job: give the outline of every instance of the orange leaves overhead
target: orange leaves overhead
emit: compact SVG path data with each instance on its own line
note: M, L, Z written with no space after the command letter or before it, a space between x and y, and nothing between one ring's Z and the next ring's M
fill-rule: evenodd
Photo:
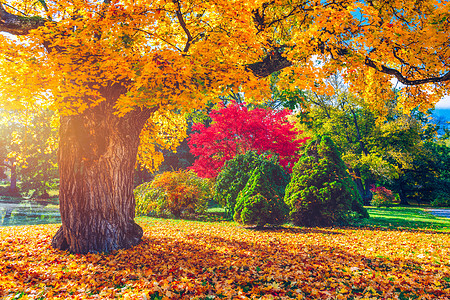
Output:
M211 92L211 98L231 85L239 86L251 80L249 92L254 90L256 79L244 71L244 66L262 56L262 44L266 40L257 34L252 22L252 11L257 3L240 0L218 3L193 0L185 1L111 1L107 5L101 1L83 1L60 0L48 1L46 9L41 5L28 3L27 15L37 15L48 19L47 23L22 38L22 42L8 36L1 37L8 44L11 54L21 47L27 50L27 56L14 61L23 68L31 68L28 58L36 58L41 64L31 66L36 70L42 70L45 64L46 74L41 78L36 74L24 74L36 85L46 83L45 88L55 101L55 108L65 113L81 112L105 100L105 89L116 83L126 86L127 91L115 103L119 113L125 113L134 108L160 106L170 110L199 108L210 99L205 97L206 91ZM18 4L11 0L8 10ZM10 56L4 58L7 66Z
M164 106L170 109L184 109L199 108L209 100L204 94L222 92L231 86L244 86L248 95L260 98L269 95L265 80L255 78L245 67L264 59L275 49L292 63L281 76L288 89L291 85L321 91L322 79L338 71L344 73L353 90L373 103L372 98L386 97L382 91L390 88L393 75L405 84L435 83L426 87L405 88L402 105L408 109L424 102L423 108L431 106L448 91L448 81L438 79L448 73L450 52L448 45L449 17L447 1L428 0L424 1L405 0L393 2L341 1L297 2L285 0L273 1L248 1L244 0L222 1L177 0L141 1L120 0L108 1L79 1L67 0L49 1L45 7L37 1L19 1L9 0L7 9L17 14L11 7L21 10L28 16L34 15L47 19L47 23L27 36L10 40L10 47L0 46L4 49L12 48L11 56L19 47L26 48L27 58L37 58L41 67L48 71L44 74L26 74L36 85L44 86L53 95L59 109L81 111L104 100L104 87L119 82L127 87L127 91L117 102L117 108L122 114L134 108ZM15 61L26 69L40 69L24 58ZM275 67L259 74L268 74L279 69ZM377 70L378 74L374 77L369 69Z
M285 56L295 64L285 71L286 87L293 83L301 88L307 88L317 92L325 92L322 87L322 79L338 71L343 73L350 84L352 91L367 99L376 108L380 108L390 94L382 91L392 89L391 79L396 78L405 85L419 85L413 88L404 87L401 105L408 110L422 104L421 109L425 110L433 105L448 92L450 71L450 51L447 45L449 25L448 1L415 1L404 0L371 2L363 1L327 1L299 3L296 10L291 10L292 14L282 22L274 22L281 14L274 9L265 9L264 24L276 24L277 30L273 30L273 26L266 26L265 32L270 33L279 46L285 45ZM292 73L302 74L299 80ZM426 86L425 82L434 83ZM373 75L371 69L378 74Z
M423 232L380 231L369 229L320 229L282 228L266 231L254 231L238 227L233 223L206 223L143 218L140 223L144 228L144 241L132 249L113 252L109 255L91 254L80 256L54 250L49 247L49 241L58 226L50 225L0 228L0 297L8 299L21 295L23 299L53 298L58 299L110 299L114 298L135 299L201 299L217 297L251 299L350 299L410 298L432 299L450 297L450 270L448 264L450 245L446 234Z

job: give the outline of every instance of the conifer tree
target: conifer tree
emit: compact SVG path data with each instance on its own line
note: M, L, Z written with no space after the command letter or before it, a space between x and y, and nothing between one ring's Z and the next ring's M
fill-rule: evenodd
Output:
M288 209L286 205L283 201L283 193L273 184L273 180L268 176L269 172L263 167L257 167L254 170L244 189L240 192L237 198L237 202L235 207L234 220L245 225L255 225L259 228L263 227L266 223L277 225L284 223L287 217Z
M285 200L290 209L290 214L295 225L304 226L321 226L344 225L349 224L354 217L368 217L368 213L362 205L362 199L358 192L355 183L353 182L341 157L330 137L326 136L316 136L306 147L303 155L294 167L291 180L286 189Z

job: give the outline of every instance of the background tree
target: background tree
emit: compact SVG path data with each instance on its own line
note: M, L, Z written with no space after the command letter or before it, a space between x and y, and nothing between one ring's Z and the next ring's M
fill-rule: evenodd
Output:
M285 200L290 209L290 214L294 224L302 226L317 226L348 225L355 218L363 217L367 219L368 215L366 210L363 206L362 199L357 190L356 186L352 180L343 161L332 140L326 136L316 136L306 147L304 153L294 168L291 180L286 189Z
M56 152L58 145L58 140L57 136L58 128L58 121L53 112L47 109L43 110L42 109L29 112L28 119L25 123L25 117L21 117L20 121L21 125L21 130L17 132L16 139L18 146L18 152L23 159L21 163L18 171L21 181L20 188L22 193L27 193L33 190L33 196L43 198L49 197L48 190L58 188L58 173Z
M450 162L450 148L440 140L425 140L422 148L418 151L412 153L412 163L405 167L399 177L392 180L381 181L380 183L387 186L400 195L408 201L412 201L419 204L424 203L431 203L437 206L449 206L450 192L450 176L449 172Z
M2 173L2 179L6 179L9 175L9 186L6 191L2 191L2 194L14 196L19 196L19 190L17 184L18 177L17 172L17 164L15 156L15 151L18 147L14 142L14 133L17 128L17 124L9 121L9 118L6 118L2 112L2 120L0 126L0 154Z
M39 103L50 101L61 115L59 160L62 226L51 243L54 247L80 253L104 251L130 247L140 242L142 231L134 221L133 174L141 130L158 113L163 114L174 109L188 110L201 107L219 93L233 86L246 93L246 98L262 97L269 92L267 81L262 78L281 69L286 87L295 86L304 89L339 69L345 69L354 90L369 95L364 99L376 105L382 101L371 98L389 88L391 75L410 87L403 89L402 105L415 107L421 101L423 110L431 106L447 91L450 78L446 9L447 1L436 3L429 0L418 2L411 0L390 3L334 1L308 2L276 1L272 2L235 0L230 2L180 1L131 2L118 0L92 1L19 1L11 0L0 3L0 30L18 36L2 35L0 42L2 50L1 94L6 99L25 99Z
M377 181L384 182L397 180L405 170L412 166L414 154L422 151L425 139L431 134L436 134L428 129L429 133L425 133L423 127L427 123L419 117L416 109L409 116L397 108L397 98L392 90L392 98L389 102L385 102L382 110L373 110L364 100L355 95L350 93L337 74L328 80L324 83L334 90L334 95L321 95L313 92L305 93L304 104L308 105L308 110L303 112L297 121L304 130L313 134L327 134L331 137L342 154L342 158L349 168L358 189L366 204L370 203L371 194L370 190ZM401 194L402 205L407 203L406 195Z
M58 179L56 159L57 137L57 133L58 125L53 113L49 110L44 108L29 106L26 110L12 111L3 111L2 116L1 129L3 133L1 136L2 140L1 147L5 164L10 170L10 181L11 183L8 194L19 196L18 192L27 193L34 190L34 195L38 197L48 197L47 190L57 188ZM20 181L20 190L17 184L18 178Z
M298 150L307 139L296 139L300 132L294 131L294 126L287 121L288 110L276 111L268 109L257 108L250 110L242 104L234 103L226 107L211 111L210 115L212 122L208 128L201 123L194 124L193 128L195 132L190 136L189 143L192 153L198 157L192 168L199 175L205 177L216 177L225 162L240 154L244 154L249 151L255 151L259 153L270 152L277 156L281 165L289 172L298 157Z

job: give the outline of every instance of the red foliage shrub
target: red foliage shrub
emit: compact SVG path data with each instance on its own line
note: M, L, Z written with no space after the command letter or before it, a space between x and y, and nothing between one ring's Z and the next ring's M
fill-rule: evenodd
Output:
M248 151L253 150L259 153L269 152L278 156L280 164L289 172L300 156L298 152L299 148L308 138L298 139L296 137L300 134L286 118L291 112L287 109L279 111L271 109L265 109L259 108L250 110L242 104L233 103L229 106L214 110L210 114L212 122L208 128L204 124L198 123L194 124L193 128L196 132L191 135L189 142L190 152L198 157L192 168L200 177L216 177L225 162L240 154L244 154Z

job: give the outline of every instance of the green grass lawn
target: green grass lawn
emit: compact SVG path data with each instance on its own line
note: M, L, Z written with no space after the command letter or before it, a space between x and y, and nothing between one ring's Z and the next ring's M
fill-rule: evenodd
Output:
M367 207L370 217L369 219L363 221L358 225L361 226L378 227L394 229L426 229L446 232L450 232L450 218L438 217L429 213L426 208L412 207L399 207L383 208Z

